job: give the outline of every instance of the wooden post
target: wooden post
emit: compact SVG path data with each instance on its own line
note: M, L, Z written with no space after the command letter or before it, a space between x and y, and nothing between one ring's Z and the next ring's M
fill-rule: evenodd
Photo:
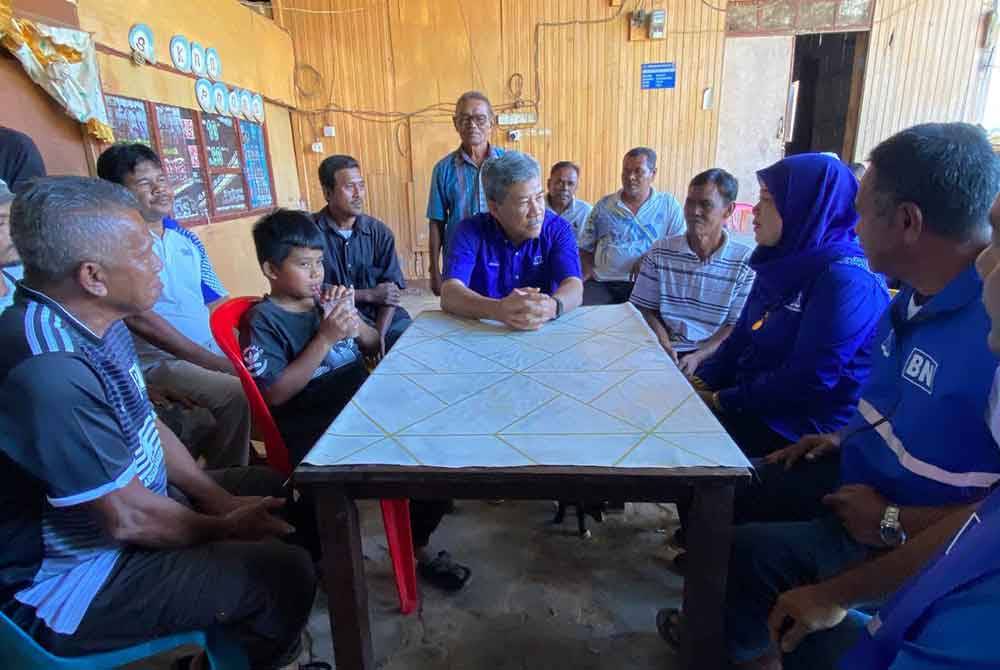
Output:
M315 488L315 501L323 554L323 582L329 601L329 609L336 664L338 670L372 670L374 666L369 617L367 587L365 579L359 518L356 504L343 487L321 485Z

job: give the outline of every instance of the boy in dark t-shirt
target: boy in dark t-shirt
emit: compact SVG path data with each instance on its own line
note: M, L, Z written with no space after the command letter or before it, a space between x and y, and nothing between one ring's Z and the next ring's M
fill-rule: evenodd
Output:
M297 465L368 377L362 357L380 350L380 334L360 318L353 302L353 288L324 285L323 242L320 232L305 212L278 210L260 220L252 229L258 259L272 291L250 310L240 327L240 341L244 361L266 400L289 451L291 463ZM448 501L416 501L411 501L411 520L419 573L432 584L447 590L459 590L471 576L468 568L453 562L445 551L432 556L426 550L431 534L450 505Z

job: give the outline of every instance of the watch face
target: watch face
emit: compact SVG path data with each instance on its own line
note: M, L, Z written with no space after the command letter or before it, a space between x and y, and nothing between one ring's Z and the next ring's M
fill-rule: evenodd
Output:
M897 524L893 524L883 523L880 527L880 536L883 542L890 547L895 547L900 545L904 542L906 537L901 527Z

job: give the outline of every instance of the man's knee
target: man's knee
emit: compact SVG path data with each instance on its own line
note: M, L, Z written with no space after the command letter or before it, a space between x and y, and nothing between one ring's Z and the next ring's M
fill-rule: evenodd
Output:
M246 564L251 588L258 589L266 606L267 617L276 634L295 634L304 626L313 603L317 582L314 566L309 553L300 547L277 541L263 541L254 546L252 555L248 555Z

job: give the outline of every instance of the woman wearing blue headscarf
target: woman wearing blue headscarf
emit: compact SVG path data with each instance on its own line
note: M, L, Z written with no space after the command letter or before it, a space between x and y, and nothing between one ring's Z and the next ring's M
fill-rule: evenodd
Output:
M859 184L848 168L831 155L805 154L789 157L757 173L761 186L760 200L754 209L754 232L758 245L749 262L757 277L738 323L717 352L697 369L695 384L748 457L763 456L808 434L832 433L846 424L869 374L873 332L890 299L883 280L870 271L854 230L858 217L853 207Z

